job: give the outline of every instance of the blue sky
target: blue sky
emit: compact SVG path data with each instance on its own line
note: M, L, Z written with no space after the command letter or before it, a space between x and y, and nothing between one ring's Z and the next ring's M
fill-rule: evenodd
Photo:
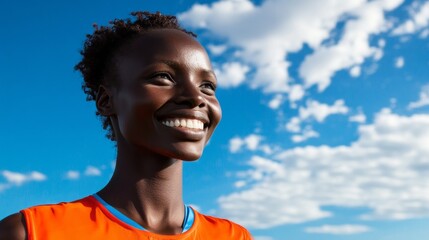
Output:
M396 240L423 239L429 235L429 1L376 0L330 1L307 0L223 1L72 1L40 1L3 1L0 5L2 28L0 43L0 109L0 218L32 205L74 200L93 193L106 184L113 171L115 155L114 145L105 138L93 104L85 101L85 96L80 88L81 76L72 68L80 59L79 52L86 34L92 31L92 23L105 24L111 19L127 17L130 11L146 10L178 15L182 25L198 34L198 38L208 50L217 74L220 87L217 93L223 108L223 119L199 162L185 164L184 185L184 199L204 213L229 218L249 228L257 240L307 239Z

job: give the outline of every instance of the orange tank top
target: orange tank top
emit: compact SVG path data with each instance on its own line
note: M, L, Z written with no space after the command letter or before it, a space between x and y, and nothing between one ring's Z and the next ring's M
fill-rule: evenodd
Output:
M191 227L186 232L175 235L161 235L142 230L128 224L120 220L93 196L89 196L73 202L48 205L35 206L21 211L25 218L28 236L28 240L73 240L80 239L103 240L117 239L144 240L208 240L212 239L221 240L225 239L244 240L252 240L251 236L249 232L241 226L228 220L203 215L194 210L194 221Z

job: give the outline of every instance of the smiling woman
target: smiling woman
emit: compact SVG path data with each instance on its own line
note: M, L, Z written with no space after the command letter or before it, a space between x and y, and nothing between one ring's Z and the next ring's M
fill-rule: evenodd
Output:
M83 89L88 96L88 100L95 100L98 114L101 118L108 137L117 142L117 164L113 176L107 185L97 193L73 202L32 207L10 216L0 222L0 239L160 239L251 239L250 233L242 227L230 221L200 214L182 202L182 165L184 160L195 160L201 157L204 148L221 118L221 109L215 94L216 86L216 78L205 50L196 40L193 34L180 28L174 16L164 16L159 13L137 12L132 14L136 20L115 20L107 27L97 27L92 35L88 35L82 52L83 59L76 67L84 77Z
M116 118L111 118L112 125L119 145L125 143L144 147L164 156L186 160L194 160L199 158L205 145L221 118L220 106L214 93L216 80L211 68L211 64L203 47L191 36L175 29L166 29L162 30L154 30L136 38L123 47L117 61L117 75L120 80L120 87L111 91L101 86L98 108L104 116L115 114ZM194 120L199 125L203 125L203 129L193 128ZM169 126L161 122L174 122L173 126ZM149 50L145 48L152 46Z

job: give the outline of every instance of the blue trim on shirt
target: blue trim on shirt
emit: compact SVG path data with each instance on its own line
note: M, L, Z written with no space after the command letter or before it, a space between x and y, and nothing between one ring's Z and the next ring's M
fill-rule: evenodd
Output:
M188 206L186 206L185 211L186 212L183 226L183 230L182 233L183 233L189 230L192 226L194 222L195 216L194 217L194 212L192 208Z
M136 222L122 213L106 202L97 194L93 194L92 196L98 201L113 215L121 221L127 224L140 230L149 231ZM182 226L183 230L182 233L183 233L189 230L192 226L195 218L193 210L191 207L185 205L185 214L184 221Z
M93 195L107 210L117 218L123 222L136 228L140 230L147 230L140 225L136 222L125 215L116 209L106 202L100 197L96 194L93 194Z

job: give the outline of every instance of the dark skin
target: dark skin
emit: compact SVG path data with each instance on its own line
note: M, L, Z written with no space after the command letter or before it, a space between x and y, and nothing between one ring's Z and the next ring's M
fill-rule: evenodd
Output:
M119 49L114 59L116 72L110 76L115 76L117 84L100 86L96 102L97 108L102 115L110 117L117 140L117 163L113 176L107 185L98 193L101 198L151 232L168 235L181 233L184 216L184 203L182 197L182 160L195 160L200 158L204 148L221 118L221 109L215 94L216 78L212 70L210 61L204 48L192 37L178 30L163 29L161 30L152 30L131 40ZM6 218L0 222L0 240L26 240L25 221L21 215L17 213ZM189 126L166 126L177 120L191 120L193 124L198 123L200 128Z

